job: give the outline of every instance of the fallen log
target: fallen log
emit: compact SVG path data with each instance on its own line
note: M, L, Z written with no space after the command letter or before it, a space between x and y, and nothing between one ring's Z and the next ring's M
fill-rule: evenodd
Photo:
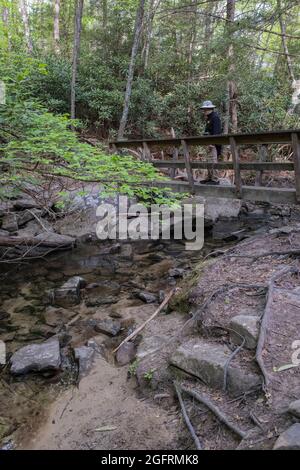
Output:
M47 235L43 237L40 235L33 237L5 236L6 237L0 236L0 246L10 247L21 246L33 246L58 248L67 247L71 247L75 245L75 239L71 237L59 235L60 234L52 234L47 233Z

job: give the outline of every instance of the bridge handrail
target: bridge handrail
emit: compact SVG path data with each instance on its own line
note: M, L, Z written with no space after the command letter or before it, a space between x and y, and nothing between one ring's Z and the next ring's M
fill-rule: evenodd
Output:
M182 145L182 140L186 141L189 145L203 145L203 146L215 144L226 145L230 145L230 139L234 138L237 144L243 145L244 144L262 144L291 143L292 139L292 134L296 134L300 139L300 129L294 129L290 130L284 130L268 131L253 133L222 134L220 135L184 136L176 138L168 137L169 138L147 139L112 140L108 143L119 148L125 147L136 148L142 147L144 143L149 147L156 146L164 147L169 146L177 147Z
M294 170L295 174L295 185L296 199L300 204L300 129L268 131L253 133L249 133L195 136L188 137L151 139L125 140L120 140L110 141L109 144L111 151L116 152L119 148L138 149L142 149L143 158L151 162L158 167L166 167L173 168L173 173L176 167L185 166L191 192L194 193L194 185L193 168L233 168L234 172L234 180L236 195L240 198L242 187L241 174L241 170L248 169L254 169L260 173L264 170L269 169L277 171L283 170ZM248 144L263 146L270 144L291 144L293 151L293 163L287 162L245 162L240 162L239 146ZM230 145L232 157L232 162L220 162L213 164L211 162L199 161L192 161L190 157L189 146L197 146L218 145ZM175 149L182 147L183 151L184 160L178 160L178 157L170 161L151 160L151 147L172 147Z

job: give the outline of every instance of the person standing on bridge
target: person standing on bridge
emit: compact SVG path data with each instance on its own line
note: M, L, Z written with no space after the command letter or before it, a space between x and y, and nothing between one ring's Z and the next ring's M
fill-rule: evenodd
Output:
M215 109L216 108L211 101L204 101L201 107L203 112L206 123L204 135L218 135L222 133L221 119ZM216 170L214 168L208 169L206 178L199 183L206 184L211 184L215 185L219 184L218 175ZM218 163L218 158L221 154L221 145L209 145L209 151L208 160L214 163Z

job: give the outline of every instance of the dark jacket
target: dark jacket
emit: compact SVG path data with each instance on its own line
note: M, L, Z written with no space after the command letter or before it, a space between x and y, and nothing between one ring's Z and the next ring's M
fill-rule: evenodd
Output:
M220 118L217 112L214 111L207 116L207 117L205 129L205 134L213 135L217 135L222 133L222 127ZM221 145L216 145L217 153L218 156L222 155L221 154L221 149L222 149Z

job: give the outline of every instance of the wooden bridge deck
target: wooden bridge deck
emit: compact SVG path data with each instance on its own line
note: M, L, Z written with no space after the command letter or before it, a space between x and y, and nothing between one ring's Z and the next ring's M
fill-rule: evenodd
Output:
M170 168L174 177L176 168L186 168L188 182L175 180L171 180L165 183L161 182L154 182L158 186L167 186L177 191L189 192L193 194L199 194L208 197L240 198L253 201L261 201L273 203L291 204L300 203L300 129L294 130L284 130L247 134L231 134L211 136L199 136L175 138L150 139L114 141L110 142L111 152L118 152L119 148L132 149L139 152L143 160L148 161L158 168ZM258 172L261 178L263 171L293 171L295 176L294 188L285 188L257 186L246 186L242 184L241 171L250 170ZM189 149L193 146L208 146L217 144L230 146L232 161L225 161L214 163L206 161L192 160ZM194 179L193 172L195 168L200 169L213 168L217 170L232 169L234 173L234 185L213 185L197 183ZM262 149L266 149L269 144L290 144L293 151L293 161L270 162L264 161ZM259 161L245 162L241 161L239 149L241 145L254 145L259 147ZM153 150L173 148L173 160L152 160L152 154ZM178 159L178 150L181 146L184 159Z

